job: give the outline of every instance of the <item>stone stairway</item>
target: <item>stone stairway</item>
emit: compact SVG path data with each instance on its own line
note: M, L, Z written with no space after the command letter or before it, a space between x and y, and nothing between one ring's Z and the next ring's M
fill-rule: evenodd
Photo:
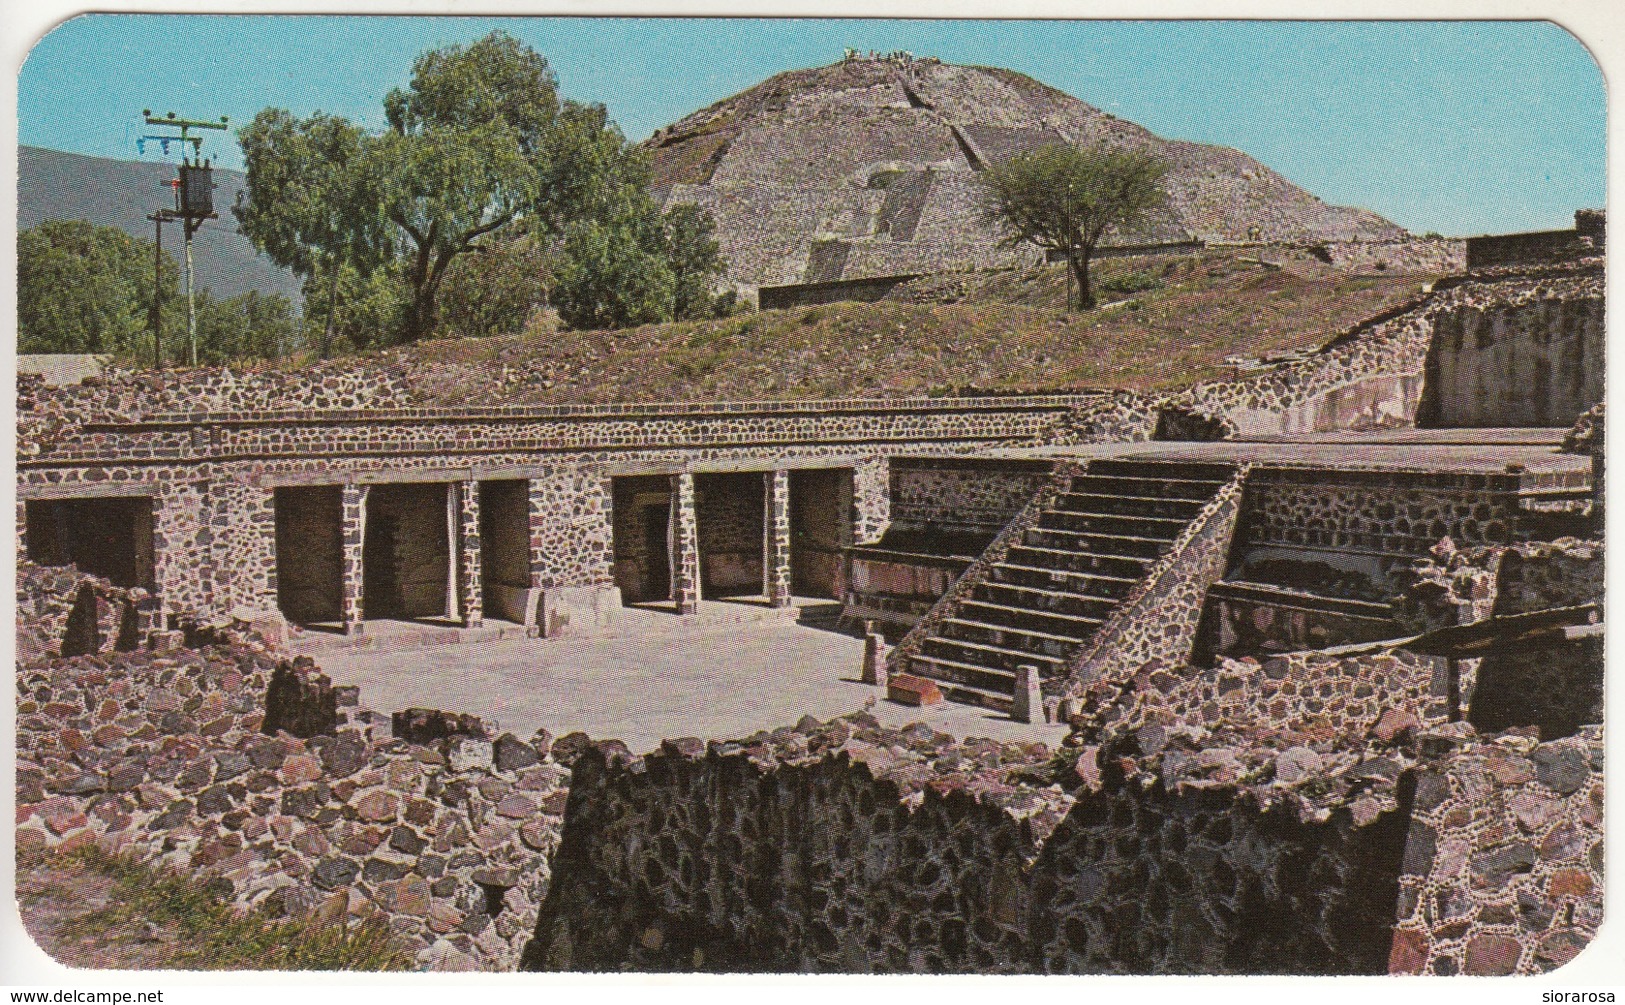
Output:
M1097 460L1087 466L996 563L982 569L976 582L958 585L959 600L943 599L952 606L907 661L907 672L937 681L948 698L1007 710L1013 698L1017 666L1035 665L1046 679L1061 672L1232 475L1235 468L1221 464L1174 464L1145 461Z

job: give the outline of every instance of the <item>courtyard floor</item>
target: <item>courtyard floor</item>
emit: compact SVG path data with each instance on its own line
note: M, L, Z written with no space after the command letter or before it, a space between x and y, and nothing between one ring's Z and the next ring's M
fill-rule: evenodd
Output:
M873 701L872 714L883 723L900 726L919 721L959 737L979 736L1008 741L1044 740L1053 746L1066 734L1065 726L1019 724L1000 712L948 703L921 709L887 702L882 689L861 684L862 639L796 621L793 615L746 615L750 605L705 601L699 613L684 619L663 611L624 608L603 636L548 639L506 637L455 645L389 645L387 626L368 627L379 634L376 648L334 649L315 655L320 666L338 685L359 685L362 705L386 713L417 706L478 715L525 739L542 727L557 735L580 729L596 739L618 738L638 753L655 748L661 739L688 736L726 740L792 724L805 714L823 720L860 710Z

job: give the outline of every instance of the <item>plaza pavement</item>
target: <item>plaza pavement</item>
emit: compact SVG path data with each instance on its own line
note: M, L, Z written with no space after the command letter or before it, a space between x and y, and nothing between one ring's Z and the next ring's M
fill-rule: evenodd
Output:
M861 684L862 639L795 621L793 615L751 616L739 621L742 605L707 600L698 614L685 619L659 610L619 610L608 635L538 640L512 636L469 644L390 646L385 628L376 648L334 649L318 654L318 663L338 685L359 685L362 705L386 713L415 706L478 715L527 740L539 727L558 735L580 729L596 739L618 738L638 753L655 748L663 738L732 739L794 723L805 714L823 720L863 709L872 701L871 715L890 726L922 722L959 737L980 736L1006 741L1042 740L1053 746L1066 734L1065 726L1018 724L1001 712L949 703L922 709L886 702L882 689Z

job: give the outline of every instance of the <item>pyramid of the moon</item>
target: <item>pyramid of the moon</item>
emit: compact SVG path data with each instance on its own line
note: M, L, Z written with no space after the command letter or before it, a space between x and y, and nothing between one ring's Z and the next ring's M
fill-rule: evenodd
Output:
M1004 159L1052 142L1151 149L1168 161L1169 210L1138 233L1109 235L1105 243L1370 240L1399 238L1405 231L1367 210L1328 205L1242 152L1230 148L1166 139L1023 75L999 68L960 66L902 55L853 58L829 66L783 73L657 131L649 140L657 192L667 205L694 202L713 213L732 281L747 286L816 282L1034 261L1035 247L1000 248L998 231L979 220L977 173Z

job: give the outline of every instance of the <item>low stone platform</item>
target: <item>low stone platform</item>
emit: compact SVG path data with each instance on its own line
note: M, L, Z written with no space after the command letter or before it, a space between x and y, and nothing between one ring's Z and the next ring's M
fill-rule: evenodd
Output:
M1510 464L1520 465L1530 476L1568 476L1589 483L1590 458L1559 452L1566 428L1405 429L1327 433L1299 436L1202 442L1166 441L1008 448L990 451L985 455L1018 458L1059 457L1081 460L1112 458L1199 463L1249 463L1348 470L1422 471L1463 474L1492 474L1505 472Z

